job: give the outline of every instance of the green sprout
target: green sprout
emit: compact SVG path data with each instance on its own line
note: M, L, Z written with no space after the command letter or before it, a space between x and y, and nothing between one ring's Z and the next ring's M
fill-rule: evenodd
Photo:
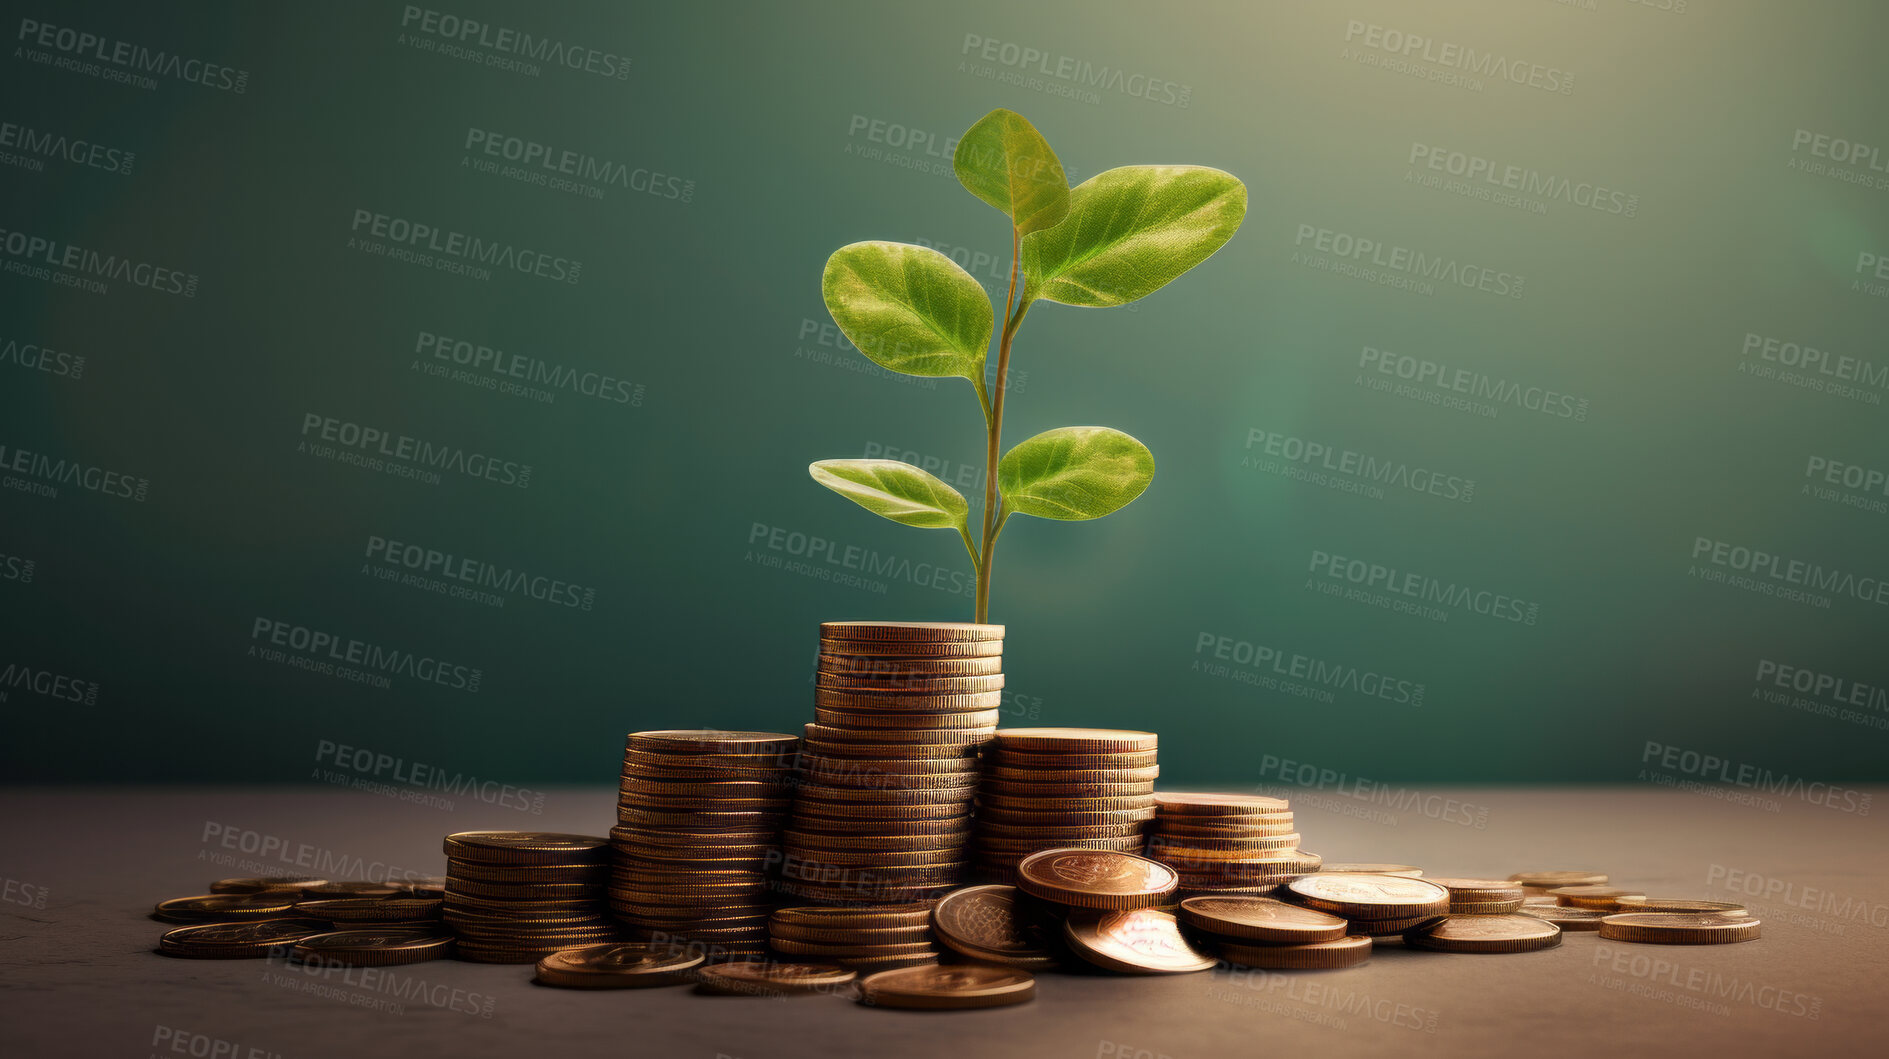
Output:
M1000 107L973 124L955 148L954 169L961 185L1011 220L1012 256L994 383L987 387L986 360L997 315L977 280L943 253L922 246L884 241L854 242L831 254L821 281L826 307L843 333L868 358L887 369L916 376L966 378L976 392L986 423L986 473L980 532L973 537L966 497L919 467L893 460L832 458L809 465L813 479L876 514L907 526L959 531L976 572L975 622L987 622L994 545L1013 513L1067 521L1096 519L1129 504L1147 488L1155 472L1152 454L1138 439L1109 427L1088 426L1055 428L1027 439L998 458L1012 342L1032 304L1041 300L1081 307L1112 307L1142 299L1208 258L1230 239L1245 217L1245 184L1225 171L1197 166L1128 166L1111 169L1069 189L1062 165L1039 131L1019 114Z

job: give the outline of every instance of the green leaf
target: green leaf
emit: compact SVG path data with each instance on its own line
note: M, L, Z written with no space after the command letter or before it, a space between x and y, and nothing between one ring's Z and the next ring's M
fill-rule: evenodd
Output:
M993 324L993 309L983 289L966 271L941 252L910 244L877 241L854 243L839 249L828 259L822 282L825 305L844 334L870 359L888 369L911 375L935 377L962 376L981 386Z
M974 195L1010 217L1019 236L1056 225L1069 213L1070 195L1063 166L1042 135L1025 117L1007 109L997 108L978 121L960 139L954 153L954 169L961 184Z
M1056 428L1025 440L1005 454L998 465L999 485L1007 511L1060 520L1084 520L1102 517L1130 503L1146 489L1155 473L1152 453L1131 435L1109 428L1092 426Z
M1128 166L1102 172L1072 189L1069 216L1056 227L1028 235L1021 243L1026 295L1075 306L1098 307L1122 305L1150 294L1212 255L1237 231L1246 211L1247 192L1243 183L1222 170L1195 166Z
M921 469L899 461L871 459L835 459L815 462L808 468L814 480L882 517L909 526L966 530L968 523L968 504L965 498L948 484Z

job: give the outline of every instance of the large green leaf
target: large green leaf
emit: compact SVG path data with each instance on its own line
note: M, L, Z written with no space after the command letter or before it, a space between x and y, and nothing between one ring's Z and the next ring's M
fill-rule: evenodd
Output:
M898 523L921 528L952 528L964 531L968 525L968 504L965 498L948 484L921 469L899 461L872 459L835 459L815 462L809 466L810 475L821 484L873 512Z
M1211 256L1235 233L1245 215L1247 196L1244 183L1222 170L1195 166L1129 166L1104 171L1072 189L1069 216L1056 227L1026 235L1021 245L1027 296L1083 307L1114 307L1146 296Z
M889 369L911 375L941 377L962 376L981 386L993 324L993 309L983 289L966 271L941 252L910 244L875 241L850 244L837 250L827 261L822 283L825 305L842 331L869 359Z
M1069 212L1070 194L1063 166L1042 135L1025 117L1007 109L997 108L978 121L960 138L954 153L954 169L961 184L974 195L1010 217L1019 236L1057 225Z
M1059 427L1023 441L1003 456L998 467L999 485L1007 511L1060 520L1084 520L1102 517L1130 503L1147 488L1155 472L1152 453L1134 437L1109 427Z

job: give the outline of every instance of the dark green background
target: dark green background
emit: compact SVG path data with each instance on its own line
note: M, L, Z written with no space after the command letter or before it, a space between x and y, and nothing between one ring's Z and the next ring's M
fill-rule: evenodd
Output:
M49 161L42 173L0 166L0 226L174 264L203 278L194 301L118 285L105 297L0 274L0 335L88 356L80 382L0 365L0 442L148 476L148 502L0 490L0 552L36 560L32 582L0 581L0 662L71 674L101 686L90 708L12 689L0 757L11 780L305 781L323 739L512 783L608 782L626 730L707 725L792 730L812 717L809 671L821 619L968 619L969 597L893 579L884 595L761 566L749 554L755 523L956 569L965 560L955 536L876 521L808 480L807 462L887 446L962 465L982 458L977 406L963 382L917 385L810 359L802 321L826 322L817 280L828 252L856 239L922 240L1006 255L1004 220L951 178L860 156L855 115L953 137L996 105L1030 116L1078 179L1121 163L1198 163L1235 172L1252 193L1245 227L1218 256L1128 311L1038 305L1019 336L1006 439L1065 424L1106 423L1145 440L1160 470L1144 498L1100 523L1012 522L1000 547L991 615L1008 626L1009 723L1158 729L1166 783L1260 783L1265 754L1394 781L1630 781L1649 739L1817 780L1886 779L1881 729L1753 700L1753 669L1762 658L1886 684L1884 609L1847 598L1825 611L1689 578L1692 539L1713 536L1872 576L1889 573L1884 516L1800 495L1809 454L1885 467L1885 410L1739 374L1747 331L1884 361L1889 301L1850 288L1858 251L1889 252L1889 192L1789 169L1799 127L1889 146L1881 5L1459 3L503 5L441 0L438 9L633 57L625 81L549 67L534 79L400 45L402 5L6 4L0 118L135 149L130 177ZM533 463L528 491L453 478L429 488L296 454L301 416L314 410ZM477 695L405 681L380 691L248 658L250 623L263 614L483 667ZM344 246L358 206L581 259L577 286L500 273L486 284L366 256ZM410 371L414 332L430 329L644 385L642 407L509 399ZM389 585L359 573L367 534L399 538L596 587L590 613L513 598L498 610ZM148 92L22 61L12 49L22 14L250 70L241 96L168 80ZM1540 602L1533 627L1461 613L1435 624L1306 590L1313 549L1358 556ZM613 190L595 202L462 169L466 128L489 128L694 180L689 203ZM1356 386L1358 350L1369 344L1589 398L1584 423L1507 409L1490 420ZM1541 216L1405 183L1410 143L1432 143L1638 194L1632 219L1555 203ZM1441 285L1429 298L1305 268L1291 259L1304 222L1525 275L1519 301ZM1476 479L1471 504L1392 489L1378 501L1242 468L1256 426ZM1492 81L1480 93L1374 68L1343 54L1352 18L1574 71L1569 95ZM1203 632L1422 682L1420 708L1345 693L1322 703L1194 671ZM1169 79L1190 89L1185 108L1103 89L1092 102L997 83L960 66L967 33Z

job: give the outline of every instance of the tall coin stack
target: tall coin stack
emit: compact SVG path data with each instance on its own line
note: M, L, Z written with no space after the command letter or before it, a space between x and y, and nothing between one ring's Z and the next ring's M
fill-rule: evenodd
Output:
M688 941L712 961L762 956L768 939L767 918L772 908L768 869L778 857L779 829L791 803L798 739L788 734L707 730L669 730L632 733L627 737L620 789L618 824L611 832L614 861L609 893L611 913L640 936L667 942Z
M822 624L815 693L816 721L806 726L792 820L782 839L781 891L817 904L873 905L921 901L943 894L958 882L965 866L979 747L995 732L1001 698L1003 626L959 623L830 622Z
M1017 864L1031 853L1052 848L1081 848L1141 853L1148 823L1155 813L1153 789L1156 775L1157 736L1152 732L1072 728L1017 728L999 730L984 751L976 811L975 865L983 877L1014 884Z
M603 912L610 851L608 841L600 837L543 832L475 831L448 835L443 842L448 864L441 918L458 939L454 951L459 959L492 963L532 963L555 951L615 940L619 931Z
M1160 792L1154 795L1156 813L1153 832L1149 838L1147 856L1172 867L1181 875L1180 894L1264 894L1293 879L1319 870L1323 858L1298 848L1301 837L1293 828L1293 815L1286 800L1246 794Z

